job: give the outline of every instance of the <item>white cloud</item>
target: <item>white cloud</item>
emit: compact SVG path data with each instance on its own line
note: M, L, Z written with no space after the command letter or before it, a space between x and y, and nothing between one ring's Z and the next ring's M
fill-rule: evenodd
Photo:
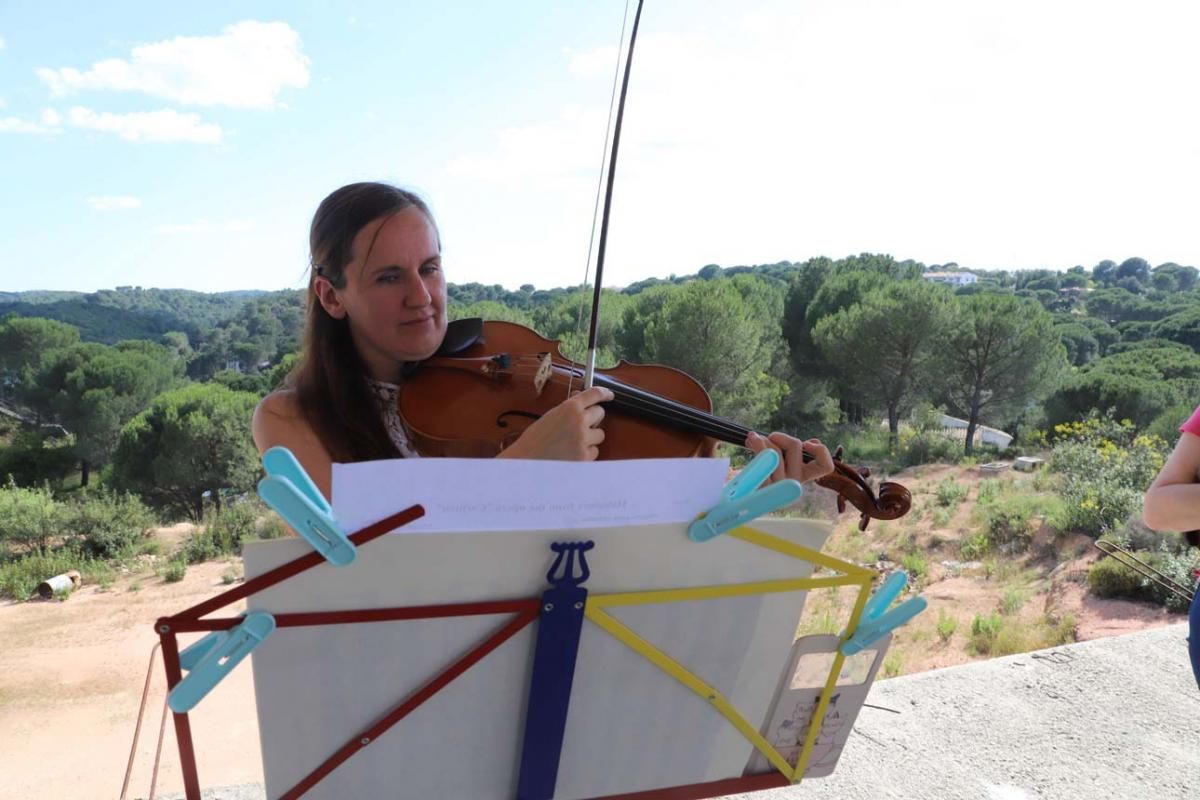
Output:
M571 74L587 77L600 76L612 76L617 69L618 48L614 46L604 46L582 51L575 51L568 49L564 52L570 55L569 70Z
M141 202L139 198L131 196L94 196L87 198L87 201L94 209L103 211L110 210L120 210L135 209L141 207Z
M115 113L99 112L83 107L73 107L68 111L67 120L72 127L113 133L125 140L135 142L184 142L213 144L221 142L224 132L218 125L203 122L198 114L182 113L170 109L148 112Z
M57 127L61 125L62 119L61 115L54 109L47 108L43 110L41 117L41 121L43 125L51 127Z
M4 50L6 46L6 42L3 36L0 36L0 50Z
M56 97L87 90L132 91L170 100L185 105L251 108L271 108L279 105L278 96L285 88L304 88L309 82L309 59L302 53L299 34L285 22L244 21L229 26L218 36L180 37L134 47L128 59L105 59L82 71L71 67L38 69L37 73Z
M568 106L556 121L504 129L497 132L494 152L481 155L466 155L453 159L448 166L449 173L455 177L472 178L501 183L532 178L547 180L570 179L573 174L595 170L600 162L600 148L603 143L605 116L598 111L585 111L576 106ZM593 147L580 146L589 141Z
M205 218L201 218L189 223L178 223L157 225L155 229L156 233L163 235L182 235L201 234L215 232L245 232L253 229L253 222L243 219L231 219L216 223L211 222Z
M61 133L61 129L52 124L34 122L10 116L0 118L0 132L34 134L44 135Z

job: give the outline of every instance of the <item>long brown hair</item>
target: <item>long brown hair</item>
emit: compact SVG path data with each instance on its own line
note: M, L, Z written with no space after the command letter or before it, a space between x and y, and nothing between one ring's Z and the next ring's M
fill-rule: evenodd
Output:
M315 213L310 228L311 261L302 359L290 377L302 414L335 462L349 462L400 457L388 434L366 378L367 369L352 340L348 317L336 320L322 307L315 290L316 277L324 277L339 290L346 285L345 269L353 258L353 241L358 232L373 221L416 206L437 227L425 202L413 193L384 183L362 182L341 187L324 199Z

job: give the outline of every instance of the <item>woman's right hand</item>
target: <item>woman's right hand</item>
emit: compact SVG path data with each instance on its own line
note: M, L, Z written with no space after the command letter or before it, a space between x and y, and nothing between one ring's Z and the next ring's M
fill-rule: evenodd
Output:
M512 444L501 452L498 457L579 461L595 460L605 435L601 425L606 411L600 404L615 399L611 390L601 387L593 387L570 397L544 414L527 428Z

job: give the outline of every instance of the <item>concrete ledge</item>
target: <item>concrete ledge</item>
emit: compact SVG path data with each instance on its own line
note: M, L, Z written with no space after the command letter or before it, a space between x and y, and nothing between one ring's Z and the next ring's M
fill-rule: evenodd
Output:
M736 797L757 800L1038 800L1181 800L1200 796L1200 692L1191 673L1186 650L1187 625L1173 626L877 682L866 702L900 712L863 708L834 775L794 787Z

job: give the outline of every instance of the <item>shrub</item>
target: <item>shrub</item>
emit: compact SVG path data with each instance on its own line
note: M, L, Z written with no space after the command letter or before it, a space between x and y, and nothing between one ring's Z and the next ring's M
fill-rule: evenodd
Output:
M1109 417L1093 416L1083 422L1055 426L1056 443L1050 457L1050 469L1063 476L1060 490L1065 506L1060 522L1064 529L1076 530L1095 537L1123 526L1129 518L1141 510L1143 494L1164 463L1168 448L1166 442L1157 436L1138 436L1129 421L1118 422Z
M0 596L19 601L27 600L34 592L38 584L47 579L71 570L79 570L86 585L111 583L113 576L112 569L103 562L93 560L71 550L64 550L53 553L34 552L14 561L0 565Z
M997 643L1004 625L1003 618L998 614L993 613L985 616L977 614L972 621L971 630L971 636L968 649L977 654L992 654L996 649Z
M1181 543L1181 537L1173 532L1162 532L1148 528L1140 516L1129 519L1125 525L1118 530L1107 533L1100 537L1100 541L1109 541L1131 551L1159 551L1166 552L1173 551L1179 548Z
M188 564L183 558L174 558L168 562L161 572L161 576L165 582L169 583L182 581L186 574Z
M1032 527L1033 509L1028 499L1024 497L1013 497L998 501L981 509L987 525L987 537L991 545L1006 552L1023 552L1031 542L1033 533Z
M261 522L258 528L257 534L259 539L267 540L271 539L282 538L288 535L288 527L277 515L272 514L265 517Z
M928 561L921 553L910 553L902 556L900 560L901 565L914 581L918 580L928 574Z
M939 506L948 507L953 507L958 505L965 497L967 493L966 487L950 479L940 481L936 488L936 492L937 502Z
M8 545L11 551L14 546L23 550L33 548L46 549L54 537L59 534L60 509L48 488L18 488L10 477L8 483L0 489L0 542Z
M54 489L60 489L64 479L75 471L78 465L78 458L74 452L72 436L62 440L47 441L32 432L21 432L14 437L10 445L0 448L0 478L11 477L17 486L31 487L48 482Z
M1041 646L1048 647L1053 647L1077 641L1077 623L1074 615L1068 614L1061 618L1057 618L1052 615L1048 614L1044 617L1045 635Z
M1150 601L1175 611L1187 610L1187 603L1172 591L1145 577L1116 558L1109 557L1098 560L1088 571L1088 586L1093 593L1105 597L1123 597ZM1192 571L1197 565L1196 557L1187 550L1178 553L1162 552L1138 552L1135 557L1182 586L1191 588L1195 582Z
M1140 597L1141 577L1132 569L1114 558L1103 558L1092 565L1088 572L1088 582L1089 590L1102 597Z
M991 548L991 543L986 533L982 532L978 532L971 535L960 542L959 550L962 558L967 561L975 561L979 560L989 552Z
M1001 613L1007 616L1011 616L1017 612L1023 606L1027 599L1024 593L1019 589L1015 587L1008 587L1004 592L1001 602Z
M1046 469L1039 469L1034 474L1032 481L1033 489L1038 492L1056 492L1059 486L1059 476L1052 472Z
M897 652L892 652L887 655L884 660L883 667L884 677L889 678L896 677L901 673L903 666L903 656Z
M857 464L888 464L892 462L888 431L875 424L866 424L862 426L842 426L835 428L828 440L842 443L848 459Z
M941 426L944 409L934 407L928 404L920 404L911 415L912 424L900 432L898 444L898 461L903 466L913 466L932 463L955 463L962 454L963 442L947 435Z
M186 542L182 551L186 563L202 563L222 556L240 554L243 542L255 538L257 521L262 506L252 501L244 501L230 505L218 512L210 514L202 531L193 534Z
M63 531L78 541L84 552L99 558L114 558L130 553L149 532L156 522L154 515L137 497L129 494L119 494L106 489L84 493L78 500L64 504L62 518Z
M947 615L944 609L939 609L939 618L936 627L939 637L943 643L948 642L956 631L958 623L957 618Z
M914 466L935 463L955 463L961 454L963 444L945 435L940 430L936 432L920 432L912 435L900 437L899 462L902 466Z

